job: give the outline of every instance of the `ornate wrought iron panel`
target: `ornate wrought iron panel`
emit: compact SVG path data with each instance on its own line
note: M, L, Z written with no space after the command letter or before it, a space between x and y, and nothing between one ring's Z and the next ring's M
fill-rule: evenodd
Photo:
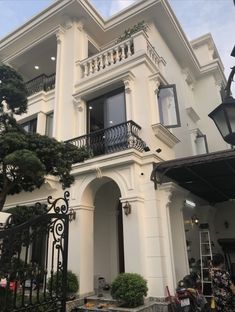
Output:
M18 226L14 225L12 215L8 220L4 228L0 233L0 311L9 312L16 312L20 311L29 312L41 312L45 311L50 312L66 312L66 292L67 270L68 242L68 226L69 222L68 209L69 192L65 192L63 197L52 200L52 197L48 197L48 208L46 213L31 220ZM37 209L40 204L36 204L34 209Z
M106 154L112 153L132 148L136 149L142 152L146 148L146 144L139 136L139 130L142 128L133 121L128 121L123 123L107 128L101 130L95 131L87 135L81 136L67 141L67 142L75 145L80 148L85 147L89 150L90 157Z
M26 81L26 86L28 94L28 96L29 96L38 92L43 91L47 92L55 88L55 74L48 76L44 74L43 74L39 76L27 82Z

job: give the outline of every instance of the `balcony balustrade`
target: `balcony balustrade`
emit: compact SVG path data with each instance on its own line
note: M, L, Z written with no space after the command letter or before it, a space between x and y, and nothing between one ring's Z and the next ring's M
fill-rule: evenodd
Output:
M86 78L111 66L132 58L139 52L144 52L155 65L159 67L160 63L165 64L165 62L163 58L159 56L155 49L152 45L148 39L146 33L143 31L139 31L141 32L136 33L129 38L115 45L110 48L106 49L99 53L85 60L80 63L82 74L82 78Z
M55 79L56 75L54 74L48 76L44 74L41 75L27 82L26 83L26 87L28 95L28 96L32 95L41 91L43 91L47 92L55 88Z
M132 121L128 121L123 123L107 128L93 132L89 134L85 135L67 141L65 142L73 144L79 148L87 148L90 157L112 153L128 149L133 148L141 152L145 150L146 146L145 142L140 138L138 134L141 127Z

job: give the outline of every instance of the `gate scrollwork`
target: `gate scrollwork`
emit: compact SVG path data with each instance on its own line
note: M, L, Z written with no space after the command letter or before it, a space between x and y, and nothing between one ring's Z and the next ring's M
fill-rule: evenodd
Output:
M32 218L28 221L19 225L15 225L13 216L9 217L4 227L0 232L0 310L5 312L32 311L56 311L65 312L66 302L67 261L68 251L68 230L69 220L68 216L69 206L69 192L66 191L63 196L53 200L51 196L48 197L48 207L42 215ZM37 203L34 209L39 209L41 204Z

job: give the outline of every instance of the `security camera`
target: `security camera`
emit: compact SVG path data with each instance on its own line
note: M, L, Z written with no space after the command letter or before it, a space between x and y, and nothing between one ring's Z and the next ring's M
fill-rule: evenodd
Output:
M162 151L161 148L159 148L155 150L157 151L155 152L160 153Z

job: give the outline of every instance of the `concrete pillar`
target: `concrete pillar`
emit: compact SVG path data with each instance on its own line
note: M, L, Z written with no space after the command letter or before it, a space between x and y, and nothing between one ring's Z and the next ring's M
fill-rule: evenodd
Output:
M57 41L57 46L56 67L56 71L55 92L55 99L54 116L53 137L59 140L61 139L60 130L60 123L61 107L62 103L63 85L62 74L63 76L63 68L64 48L64 36L65 30L61 26L60 29L57 33L56 35Z
M42 134L40 135L45 135L46 127L46 114L42 112L39 112L37 116L37 133Z
M184 201L188 193L189 192L181 188L173 183L167 183L160 186L159 191L160 204L161 226L162 236L163 234L162 249L163 259L165 258L164 262L164 266L166 271L166 284L169 288L172 294L174 291L178 281L184 277L189 271L187 252L184 225L183 213L183 209Z
M123 207L127 201L131 206L131 213L126 216L123 210L123 228L124 246L125 268L125 272L132 272L137 273L145 277L146 273L144 258L145 254L144 237L144 225L143 221L144 215L144 203L142 198L131 197L131 198L126 197L120 199Z
M80 98L76 99L74 99L75 120L74 131L74 137L76 137L84 135L87 133L87 118L86 103Z
M78 222L77 231L77 240L79 247L79 257L78 262L79 270L79 291L80 295L84 295L90 293L94 291L94 260L95 262L94 255L94 206L88 206L80 205L77 209L77 218ZM76 241L72 242L76 244Z
M135 101L133 99L133 83L134 77L130 77L132 76L129 77L123 81L124 83L125 88L125 92L126 110L126 120L135 120L134 111L134 105Z

